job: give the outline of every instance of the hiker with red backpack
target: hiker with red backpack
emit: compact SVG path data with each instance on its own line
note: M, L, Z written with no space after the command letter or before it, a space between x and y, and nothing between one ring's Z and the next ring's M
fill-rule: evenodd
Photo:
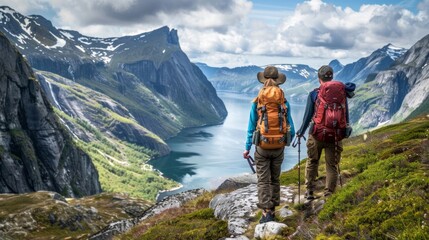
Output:
M286 82L286 77L284 73L279 73L277 68L272 66L267 66L264 71L257 74L258 80L264 84L257 97L253 100L249 120L245 150L242 155L246 159L251 158L250 151L252 143L256 145L255 156L256 171L258 182L258 208L263 209L263 214L260 223L270 222L274 220L274 215L275 207L280 204L280 178L281 167L284 157L284 150L285 146L289 146L295 133L294 126L290 112L290 106L285 97L283 90L278 86Z
M327 65L323 65L318 71L318 76L320 87L309 93L305 112L301 128L297 132L297 137L301 138L309 126L309 135L307 143L307 149L308 159L306 163L306 171L305 175L306 181L306 192L305 196L307 200L314 200L315 183L318 173L319 160L323 149L325 149L326 179L324 193L325 197L330 196L335 190L339 173L339 164L343 149L341 140L350 136L352 129L349 125L349 117L347 99L354 96L355 83L344 83L333 80L333 69Z

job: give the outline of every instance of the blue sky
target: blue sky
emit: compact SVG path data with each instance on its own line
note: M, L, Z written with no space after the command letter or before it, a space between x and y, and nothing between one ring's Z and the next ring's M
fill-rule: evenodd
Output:
M298 63L307 64L315 68L337 58L344 64L369 55L373 51L389 43L400 47L409 48L417 41L429 33L429 0L395 0L391 1L379 0L350 1L330 0L311 0L307 1L289 0L219 0L215 1L199 0L62 0L0 0L0 5L7 5L26 15L33 14L43 15L57 27L75 30L90 36L111 37L142 33L167 25L178 30L181 47L193 61L204 62L213 66L224 66L263 65L281 63Z

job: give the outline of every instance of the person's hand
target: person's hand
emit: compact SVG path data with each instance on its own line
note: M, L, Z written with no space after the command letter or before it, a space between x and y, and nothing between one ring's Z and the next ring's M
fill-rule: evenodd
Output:
M304 136L299 132L297 132L296 135L297 138L300 138Z
M243 158L247 159L250 158L249 151L250 150L245 150L243 153Z

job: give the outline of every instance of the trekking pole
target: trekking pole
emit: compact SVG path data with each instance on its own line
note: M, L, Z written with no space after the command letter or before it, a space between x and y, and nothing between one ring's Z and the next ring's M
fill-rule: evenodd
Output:
M337 165L337 166L339 178L341 189L343 187L341 174L340 170L339 161Z
M335 142L334 157L336 162L337 162L337 167L338 175L340 183L341 188L343 187L342 182L342 180L340 168L340 159L338 159L338 163L337 160L337 150L338 144L336 132L335 130Z
M295 140L293 144L291 145L295 148L298 144L298 204L300 204L300 153L301 137L298 136ZM304 136L301 136L305 139L303 140L306 140Z
M250 155L248 159L247 157L247 160L251 169L253 172L254 173L256 173L256 171L254 167L255 163L253 158L252 158Z

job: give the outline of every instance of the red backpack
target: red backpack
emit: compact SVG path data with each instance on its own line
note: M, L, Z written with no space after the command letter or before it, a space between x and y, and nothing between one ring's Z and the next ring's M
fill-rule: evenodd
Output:
M345 85L341 82L332 80L321 84L319 89L316 102L315 103L315 112L313 118L314 126L312 134L317 140L325 142L337 142L345 138L345 131L347 126L346 111L346 96Z

